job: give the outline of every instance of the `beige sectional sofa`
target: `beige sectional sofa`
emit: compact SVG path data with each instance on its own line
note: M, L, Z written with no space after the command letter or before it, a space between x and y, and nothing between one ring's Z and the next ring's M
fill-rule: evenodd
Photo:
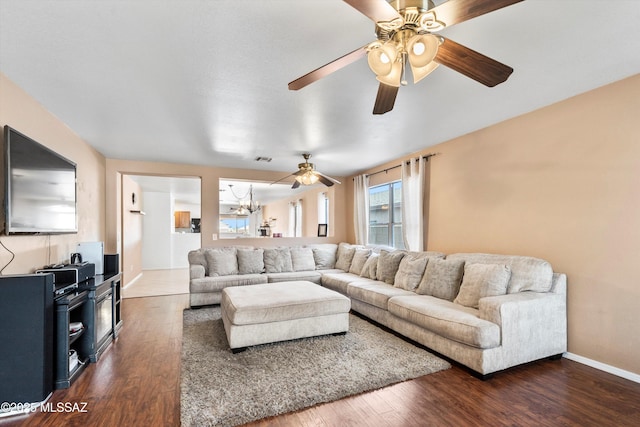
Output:
M321 272L338 272L333 268L336 262L337 244L319 244L302 247L254 248L245 246L217 248L201 248L188 253L190 280L190 306L194 307L220 303L223 289L227 287L301 280L309 281L317 284L321 284Z
M534 257L463 253L446 255L438 252L408 252L358 246L342 243L338 245L318 245L302 248L255 249L251 248L201 249L189 254L191 273L191 306L219 303L223 287L288 280L308 280L348 296L353 310L469 368L482 376L524 363L547 357L559 356L567 350L566 275L554 272L547 261ZM248 268L247 260L241 261L244 256L255 260L254 268ZM263 256L263 267L258 260L260 250ZM232 267L221 268L223 261ZM311 269L311 256L316 269Z

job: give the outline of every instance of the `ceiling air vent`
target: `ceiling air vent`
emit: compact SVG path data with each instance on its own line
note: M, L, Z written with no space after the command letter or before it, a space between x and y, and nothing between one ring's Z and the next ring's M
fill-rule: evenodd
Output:
M260 162L271 162L272 160L272 158L270 157L264 157L260 156L255 158L255 161Z

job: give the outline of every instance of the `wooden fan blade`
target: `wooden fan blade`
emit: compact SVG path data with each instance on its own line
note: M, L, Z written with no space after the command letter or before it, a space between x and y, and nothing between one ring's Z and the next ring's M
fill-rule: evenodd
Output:
M316 69L293 81L288 84L289 90L298 90L354 62L367 55L366 46L363 46L323 66Z
M330 186L334 184L341 184L341 182L329 176L325 175L318 171L314 171L314 172L322 183L328 186ZM324 180L331 182L331 184L327 184Z
M269 184L272 185L276 183L280 182L290 177L291 176L295 175L294 174L290 174L278 180L271 183Z
M435 13L436 20L442 22L447 26L453 25L494 11L519 2L524 0L449 0L444 3L430 10Z
M293 189L297 189L300 185L300 182L296 180L295 180L291 188Z
M387 1L383 0L343 0L348 4L375 22L388 22L401 17L397 10L392 7Z
M487 86L492 87L507 80L513 71L511 67L494 60L471 49L452 41L452 40L444 38L444 42L440 46L434 61L461 73Z
M373 114L383 114L392 110L393 109L398 90L400 88L380 83L374 107Z
M329 187L334 185L334 182L333 182L327 178L319 174L317 174L317 176L320 182L326 186Z

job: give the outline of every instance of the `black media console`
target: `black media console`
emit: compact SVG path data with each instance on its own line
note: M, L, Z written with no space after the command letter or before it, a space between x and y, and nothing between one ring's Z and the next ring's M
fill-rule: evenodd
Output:
M79 377L88 363L95 363L117 335L122 325L121 305L122 295L118 255L105 255L105 274L95 276L76 284L56 283L56 274L49 272L24 275L0 276L0 339L3 344L0 348L0 402L36 403L46 400L54 389L67 388Z
M122 323L120 312L121 298L121 273L113 274L97 275L93 278L79 284L78 289L71 293L58 297L55 301L56 310L55 389L68 388L80 374L88 362L94 363L98 361L102 353L115 338ZM84 326L77 331L72 331L71 324L79 322ZM75 356L71 355L75 350ZM77 356L77 362L73 361Z

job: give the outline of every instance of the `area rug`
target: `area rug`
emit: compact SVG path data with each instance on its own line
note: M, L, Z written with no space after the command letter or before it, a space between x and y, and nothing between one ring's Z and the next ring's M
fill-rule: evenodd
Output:
M449 368L449 363L356 316L350 315L349 333L339 336L324 336L250 347L246 351L234 354L229 350L219 306L184 311L181 383L181 426L233 426L270 416L281 414L375 389Z

